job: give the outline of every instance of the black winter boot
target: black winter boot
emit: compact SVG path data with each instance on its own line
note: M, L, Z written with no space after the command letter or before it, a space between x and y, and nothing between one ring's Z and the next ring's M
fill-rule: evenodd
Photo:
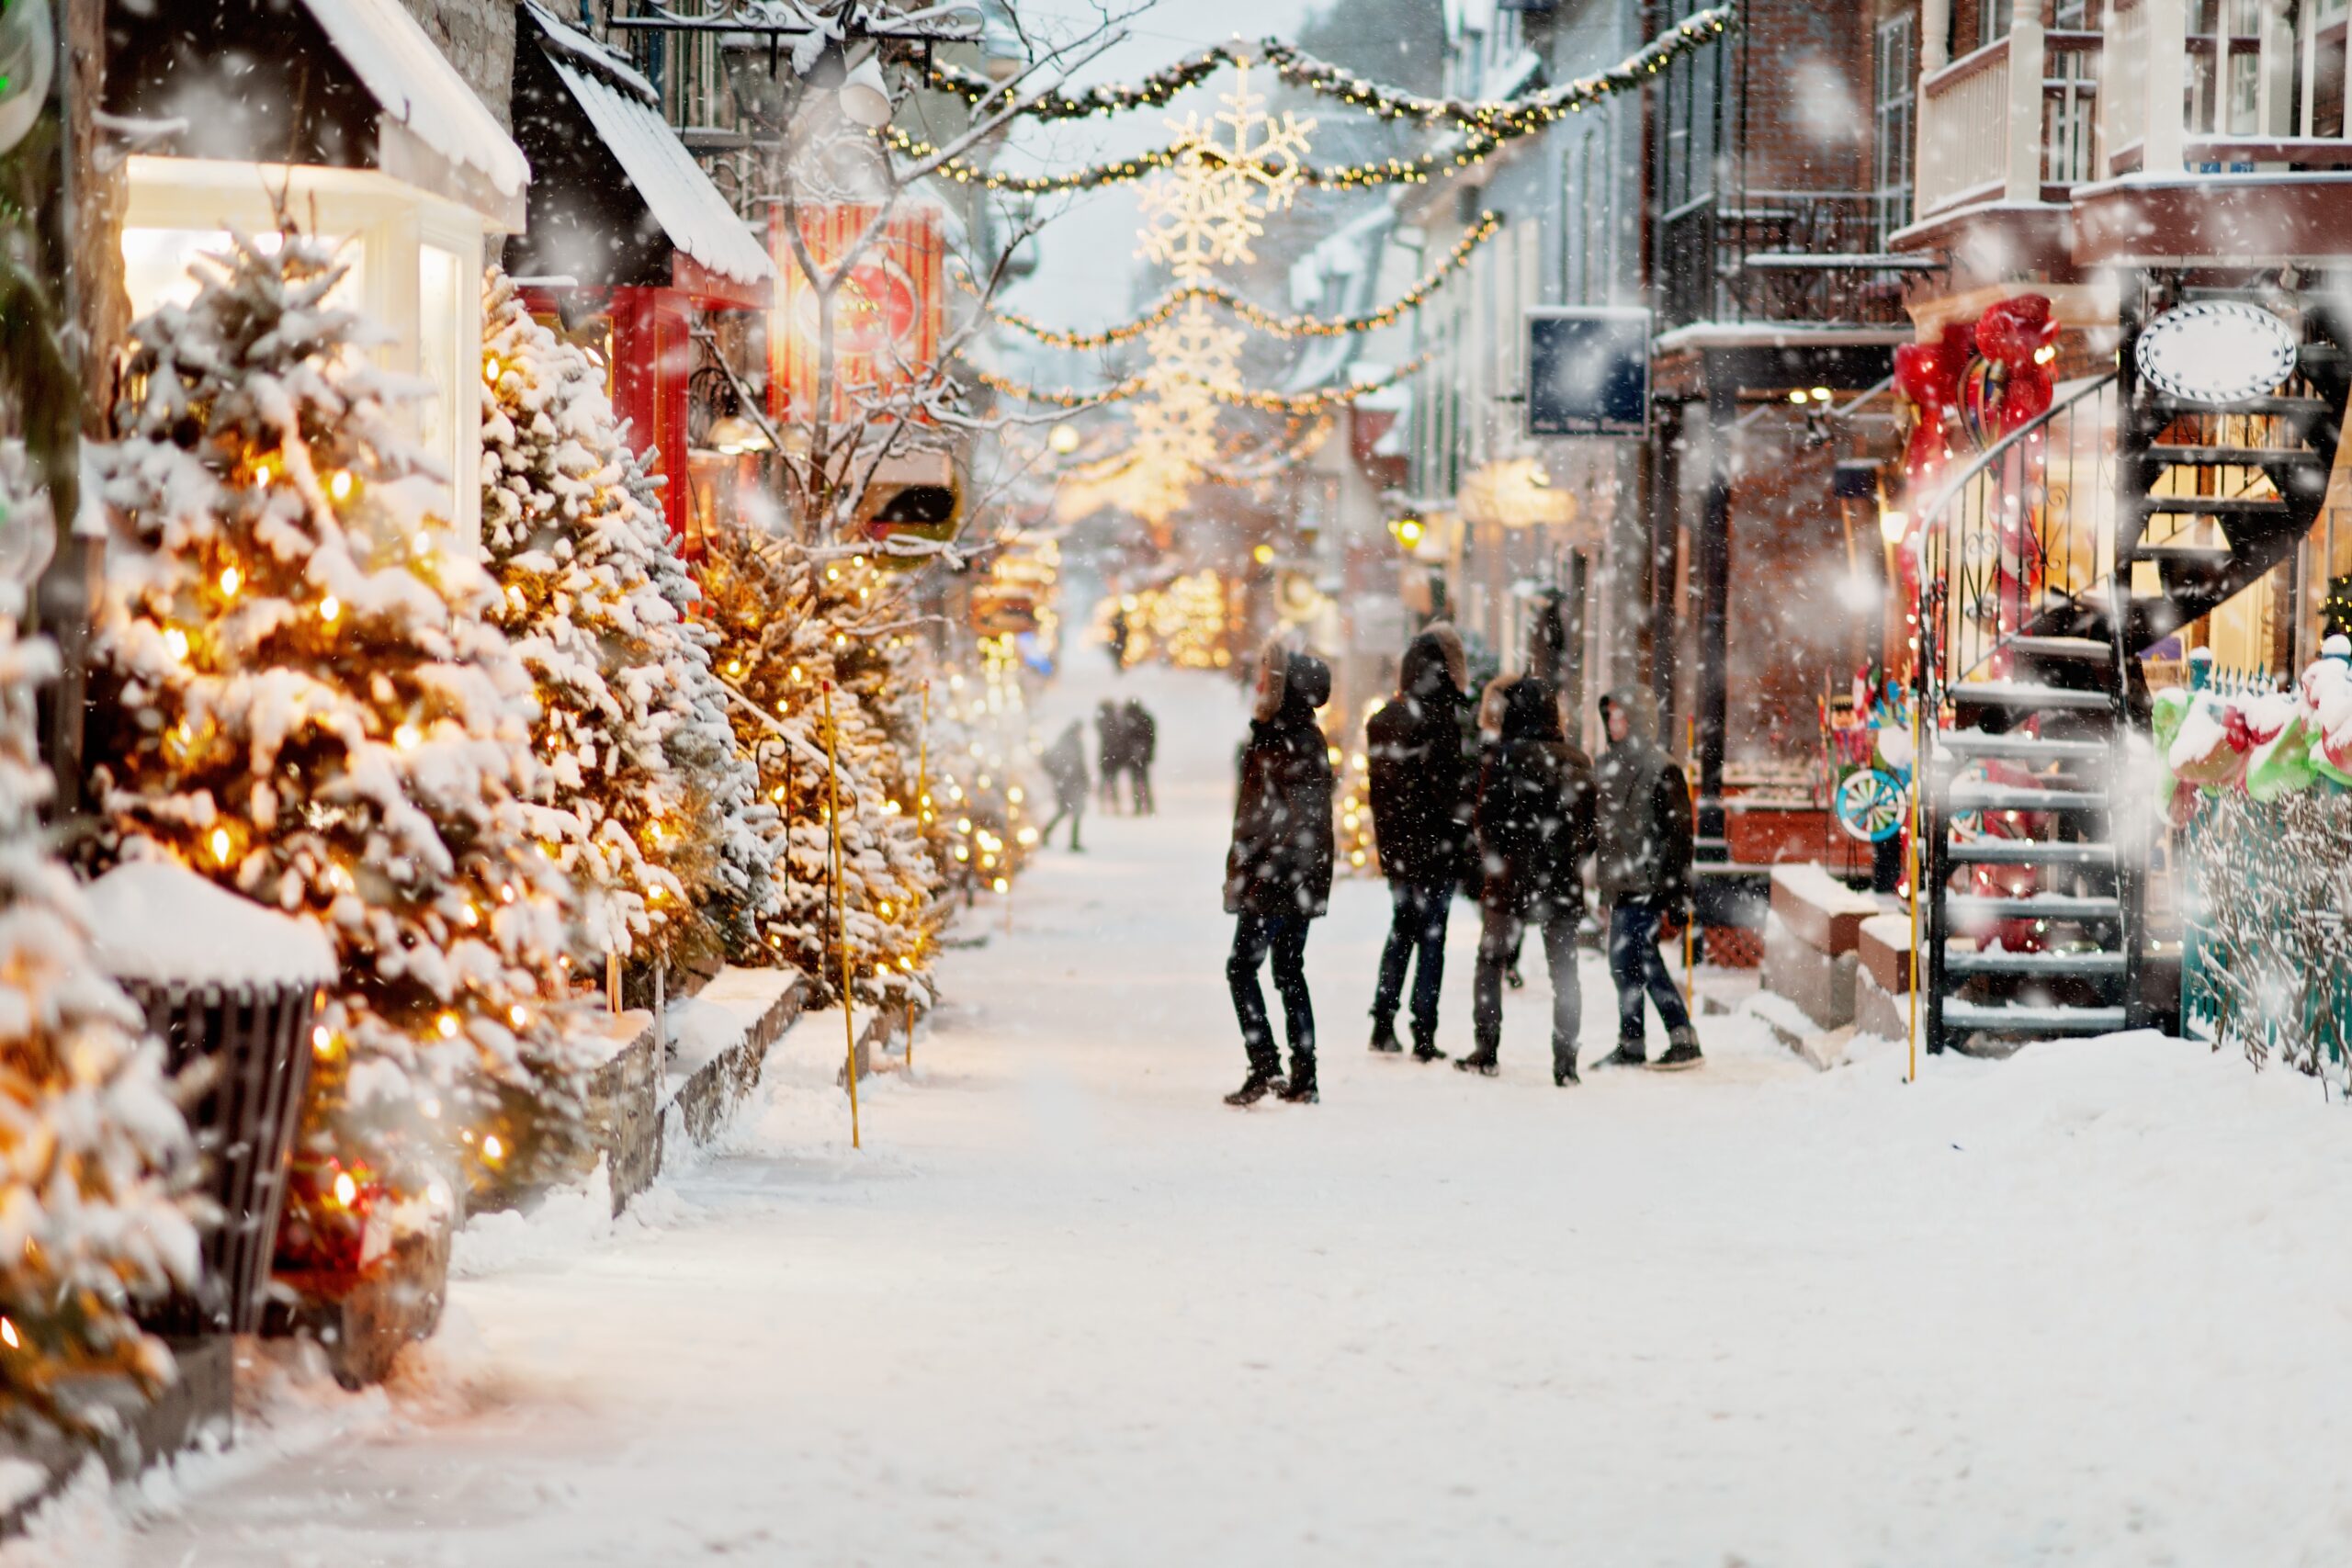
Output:
M1254 1104L1274 1089L1280 1081L1272 1072L1253 1067L1240 1088L1225 1098L1225 1103L1237 1107L1247 1107Z
M1491 1077L1498 1074L1499 1067L1498 1052L1492 1047L1482 1047L1453 1062L1457 1070L1475 1073Z
M1443 1060L1443 1053L1436 1044L1433 1029L1425 1032L1417 1025L1414 1030L1414 1045L1411 1053L1415 1060L1423 1063Z
M1640 1039L1621 1040L1615 1050L1601 1061L1600 1066L1608 1067L1641 1067L1646 1065L1645 1043Z
M1655 1065L1656 1070L1683 1070L1699 1066L1703 1059L1693 1027L1686 1025L1670 1032L1668 1048Z
M1289 1078L1275 1089L1277 1097L1287 1103L1319 1103L1319 1093L1317 1082L1316 1064L1312 1058L1295 1062Z
M1393 1018L1375 1016L1374 1031L1369 1048L1374 1053L1388 1054L1401 1053L1403 1047L1395 1032Z
M1555 1087L1566 1087L1580 1082L1575 1048L1571 1045L1564 1052L1555 1047L1554 1077Z

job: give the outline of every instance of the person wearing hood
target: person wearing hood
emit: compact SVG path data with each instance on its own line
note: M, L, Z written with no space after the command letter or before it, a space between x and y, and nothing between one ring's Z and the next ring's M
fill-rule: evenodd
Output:
M1601 898L1610 908L1608 956L1620 1007L1619 1042L1606 1066L1646 1066L1645 997L1657 1009L1670 1043L1656 1066L1668 1070L1697 1066L1702 1059L1694 1027L1657 944L1665 921L1688 916L1692 853L1692 807L1684 774L1662 750L1634 732L1634 708L1628 694L1615 691L1600 697L1600 709L1610 743L1598 766L1598 850L1596 868Z
M1249 742L1244 750L1224 886L1224 908L1238 918L1227 974L1250 1065L1248 1077L1227 1103L1247 1107L1272 1091L1287 1101L1314 1103L1317 1098L1314 1021L1303 966L1309 923L1327 910L1333 869L1333 772L1315 714L1329 697L1329 669L1309 654L1289 652L1274 642L1261 656ZM1284 1082L1258 972L1270 953L1291 1048L1291 1074Z
M1149 772L1156 758L1157 727L1155 718L1137 698L1129 697L1123 706L1125 731L1127 744L1125 761L1132 791L1134 811L1138 815L1154 815L1157 809L1151 792Z
M1372 1051L1393 1054L1402 1049L1394 1029L1408 969L1419 956L1410 1006L1414 1056L1423 1062L1440 1059L1436 1033L1448 916L1470 838L1470 771L1464 749L1463 711L1468 704L1466 659L1459 636L1450 625L1440 621L1416 635L1400 661L1397 693L1366 722L1368 794L1381 872L1388 882L1393 904L1392 922L1382 955L1373 1006Z
M1455 1063L1462 1069L1492 1077L1498 1069L1504 968L1526 928L1533 927L1544 945L1553 987L1552 1058L1555 1085L1576 1083L1581 1009L1576 936L1584 910L1580 863L1595 847L1595 786L1589 758L1565 738L1555 688L1531 675L1512 682L1505 691L1499 739L1483 768L1475 818L1483 869L1481 936L1474 995L1475 1051Z
M1040 847L1049 841L1052 832L1067 815L1071 820L1070 849L1082 851L1079 839L1090 784L1086 761L1081 721L1073 720L1042 756L1042 763L1051 784L1056 800L1056 811L1039 834Z

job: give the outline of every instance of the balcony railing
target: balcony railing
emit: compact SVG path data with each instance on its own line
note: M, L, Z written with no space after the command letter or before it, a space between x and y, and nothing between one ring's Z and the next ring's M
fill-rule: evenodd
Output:
M1915 220L1983 203L2063 200L2065 190L2093 176L2097 167L2101 38L2097 32L2046 29L2029 20L1981 49L1924 74L1920 84L1918 173Z
M1884 236L1902 215L1887 198L1871 193L1750 190L1737 196L1704 196L1668 214L1661 223L1658 265L1668 290L1662 306L1670 327L1702 321L1876 325L1902 323L1902 276L1924 265L1918 258L1888 253Z
M1955 61L1928 62L1919 85L1916 221L1983 204L2064 203L2074 186L2138 171L2201 173L2352 167L2345 105L2352 58L2347 0L2105 0L2099 32L2043 28L2040 6L2020 2L2009 33ZM1922 25L1929 37L1948 24L1950 0L1927 0Z

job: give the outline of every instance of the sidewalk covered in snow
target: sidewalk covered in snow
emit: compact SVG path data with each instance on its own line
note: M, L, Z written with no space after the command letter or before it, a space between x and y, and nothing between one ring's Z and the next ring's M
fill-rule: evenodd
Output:
M1090 821L1085 856L1056 849L1019 886L1010 930L989 904L966 919L913 1069L868 1080L862 1151L850 1149L838 1018L813 1014L786 1036L727 1150L663 1181L617 1223L593 1193L463 1236L447 1326L388 1389L356 1397L288 1368L231 1451L152 1477L129 1510L74 1498L0 1562L117 1565L832 1563L1657 1563L2322 1562L2352 1554L2352 1516L2306 1470L2352 1435L2352 1378L2329 1348L2352 1291L2352 1255L2321 1239L2352 1198L2352 1141L2316 1083L2152 1035L2033 1046L2004 1064L1937 1057L1911 1087L1894 1046L1816 1074L1747 1016L1702 1020L1708 1066L1693 1075L1589 1072L1582 1088L1551 1086L1540 964L1508 1008L1499 1081L1365 1053L1363 1012L1388 900L1378 882L1343 882L1307 955L1324 1042L1322 1105L1226 1109L1243 1063L1224 992L1217 887L1240 699L1212 676L1138 672L1126 682L1161 715L1160 816ZM1455 917L1443 1040L1466 1050L1473 921ZM1614 1005L1598 956L1585 959L1587 1062L1610 1043ZM1113 689L1089 670L1064 679L1039 719L1047 735Z

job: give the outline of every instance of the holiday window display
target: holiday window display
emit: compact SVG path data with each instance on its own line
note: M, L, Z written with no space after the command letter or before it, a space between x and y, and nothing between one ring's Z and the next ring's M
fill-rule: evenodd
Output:
M240 238L195 267L196 299L138 322L103 493L118 522L98 626L90 756L107 855L175 860L271 908L318 917L335 942L342 970L317 1015L310 1089L281 1237L280 1263L330 1292L401 1244L448 1223L451 1177L481 1182L573 1156L584 1062L560 1025L573 894L537 813L546 773L531 753L535 681L492 617L501 596L472 545L433 512L444 478L408 434L415 382L377 371L365 355L370 329L334 302L345 268L325 244L289 229L273 243Z

